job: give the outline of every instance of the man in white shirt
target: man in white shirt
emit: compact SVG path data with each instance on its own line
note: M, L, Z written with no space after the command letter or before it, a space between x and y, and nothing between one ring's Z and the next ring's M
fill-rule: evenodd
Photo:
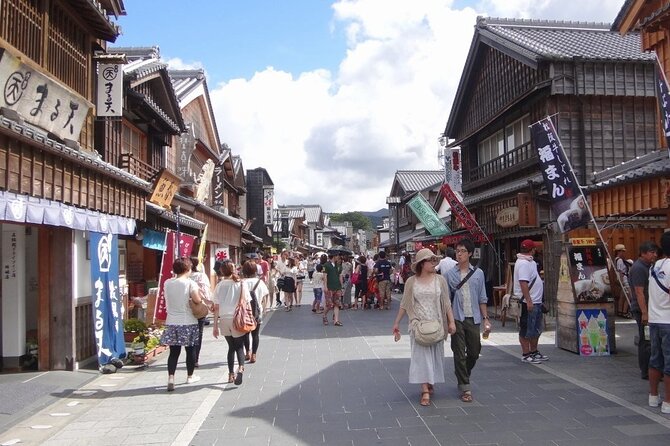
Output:
M540 277L534 257L536 245L534 241L527 239L521 242L520 249L521 253L517 255L517 259L514 266L513 294L522 299L522 310L520 318L519 340L522 350L522 362L527 363L538 364L549 359L538 351L538 343L542 328L543 316L542 311L543 283Z
M454 248L448 247L443 251L444 256L435 268L436 272L439 272L447 281L447 272L452 269L457 265L456 257Z

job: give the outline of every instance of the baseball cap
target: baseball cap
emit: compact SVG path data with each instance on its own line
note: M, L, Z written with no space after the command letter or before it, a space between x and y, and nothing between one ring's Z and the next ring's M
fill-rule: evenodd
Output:
M529 251L530 250L534 248L536 248L536 244L533 240L527 239L526 239L521 242L521 249Z

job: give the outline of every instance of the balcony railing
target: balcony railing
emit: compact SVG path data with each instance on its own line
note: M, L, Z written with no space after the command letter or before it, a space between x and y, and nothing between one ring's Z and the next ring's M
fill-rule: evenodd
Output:
M119 168L123 169L133 175L146 181L150 181L158 172L158 170L150 165L136 158L131 153L125 153L120 155L119 160Z
M505 154L491 160L470 170L469 182L473 182L485 179L492 180L500 174L509 169L518 166L526 161L533 160L536 154L530 142L528 142L517 147Z

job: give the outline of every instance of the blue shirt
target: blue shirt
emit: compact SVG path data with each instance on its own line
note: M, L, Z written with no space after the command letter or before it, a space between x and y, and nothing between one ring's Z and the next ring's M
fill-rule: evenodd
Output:
M488 298L486 294L485 281L484 273L481 269L470 266L469 269L475 271L468 280L467 284L469 285L473 317L475 325L481 323L482 316L479 305L488 303ZM456 290L456 288L462 280L459 266L458 265L447 271L446 277L449 288L453 298L452 303L452 309L455 320L462 321L465 319L462 303L462 289Z

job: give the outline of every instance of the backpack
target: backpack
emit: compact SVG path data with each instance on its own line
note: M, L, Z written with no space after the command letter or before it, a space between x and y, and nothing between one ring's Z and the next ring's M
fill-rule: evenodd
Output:
M259 284L261 280L262 279L258 279L258 280L254 286L250 291L251 301L251 307L253 316L257 323L258 324L260 324L260 315L261 313L259 304L256 295L255 290L256 288Z

